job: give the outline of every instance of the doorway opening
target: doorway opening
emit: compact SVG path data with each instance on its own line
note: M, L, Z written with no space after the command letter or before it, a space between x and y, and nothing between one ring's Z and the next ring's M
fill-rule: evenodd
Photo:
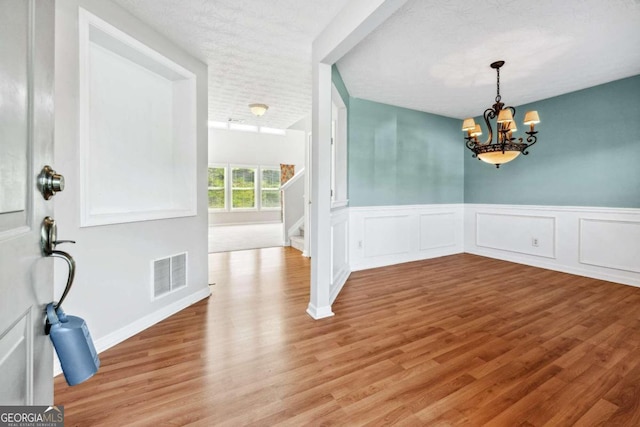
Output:
M291 205L299 205L301 213L304 207L302 193L299 198L291 196L285 183L304 169L305 155L304 132L296 130L283 130L244 125L240 130L232 123L210 123L209 134L208 204L208 253L217 253L291 245L288 229L292 226Z

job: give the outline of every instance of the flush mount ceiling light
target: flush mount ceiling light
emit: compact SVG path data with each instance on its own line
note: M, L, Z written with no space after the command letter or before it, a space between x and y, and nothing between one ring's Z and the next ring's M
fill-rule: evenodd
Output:
M528 111L524 117L524 125L529 127L529 131L524 132L528 135L525 142L520 138L513 137L513 133L517 131L514 119L515 113L515 108L510 106L505 107L501 101L500 90L500 67L504 66L504 61L496 61L489 66L497 71L497 95L495 99L495 104L484 112L484 119L488 129L488 139L484 142L479 141L478 137L483 134L480 124L476 124L473 118L468 118L463 121L462 130L467 133L465 137L465 146L473 152L473 156L485 162L496 165L497 169L502 164L512 161L521 154L528 155L527 149L537 142L536 132L533 127L540 122L537 111ZM493 139L493 130L490 120L496 119L496 140Z
M259 117L264 115L268 109L270 107L269 106L265 104L255 103L253 104L249 104L250 109L253 114Z

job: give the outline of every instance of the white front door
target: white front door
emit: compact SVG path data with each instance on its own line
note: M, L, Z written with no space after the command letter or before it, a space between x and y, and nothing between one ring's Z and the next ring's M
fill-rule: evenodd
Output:
M52 162L53 146L54 2L50 0L0 0L0 405L47 405L53 403L53 369L52 347L44 331L44 312L46 304L53 300L53 260L42 257L40 245L40 227L44 217L52 214L52 200L45 201L37 186L37 177L43 166Z

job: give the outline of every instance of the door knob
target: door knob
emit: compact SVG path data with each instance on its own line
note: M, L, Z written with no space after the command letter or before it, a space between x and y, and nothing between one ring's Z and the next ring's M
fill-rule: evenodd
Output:
M65 181L63 175L59 174L49 166L45 165L40 173L38 177L38 187L42 194L45 200L48 200L58 192L63 191L65 186Z

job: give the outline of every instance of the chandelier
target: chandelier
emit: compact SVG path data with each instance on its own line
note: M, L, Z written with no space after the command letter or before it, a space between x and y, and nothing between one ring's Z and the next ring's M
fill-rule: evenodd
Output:
M505 61L496 61L489 66L497 71L497 94L494 105L485 111L483 116L488 129L488 139L483 143L477 138L483 134L480 125L475 123L474 118L468 118L463 121L462 131L466 132L465 141L465 146L473 152L473 156L485 162L496 165L497 169L502 164L512 161L521 154L528 155L527 149L537 142L537 132L534 128L540 121L537 111L528 111L524 117L524 125L529 127L529 131L524 132L528 135L525 142L522 138L515 138L512 134L518 130L514 120L515 108L510 106L505 107L501 101L500 90L500 68L504 65ZM490 120L496 119L496 138L494 142L493 129Z

